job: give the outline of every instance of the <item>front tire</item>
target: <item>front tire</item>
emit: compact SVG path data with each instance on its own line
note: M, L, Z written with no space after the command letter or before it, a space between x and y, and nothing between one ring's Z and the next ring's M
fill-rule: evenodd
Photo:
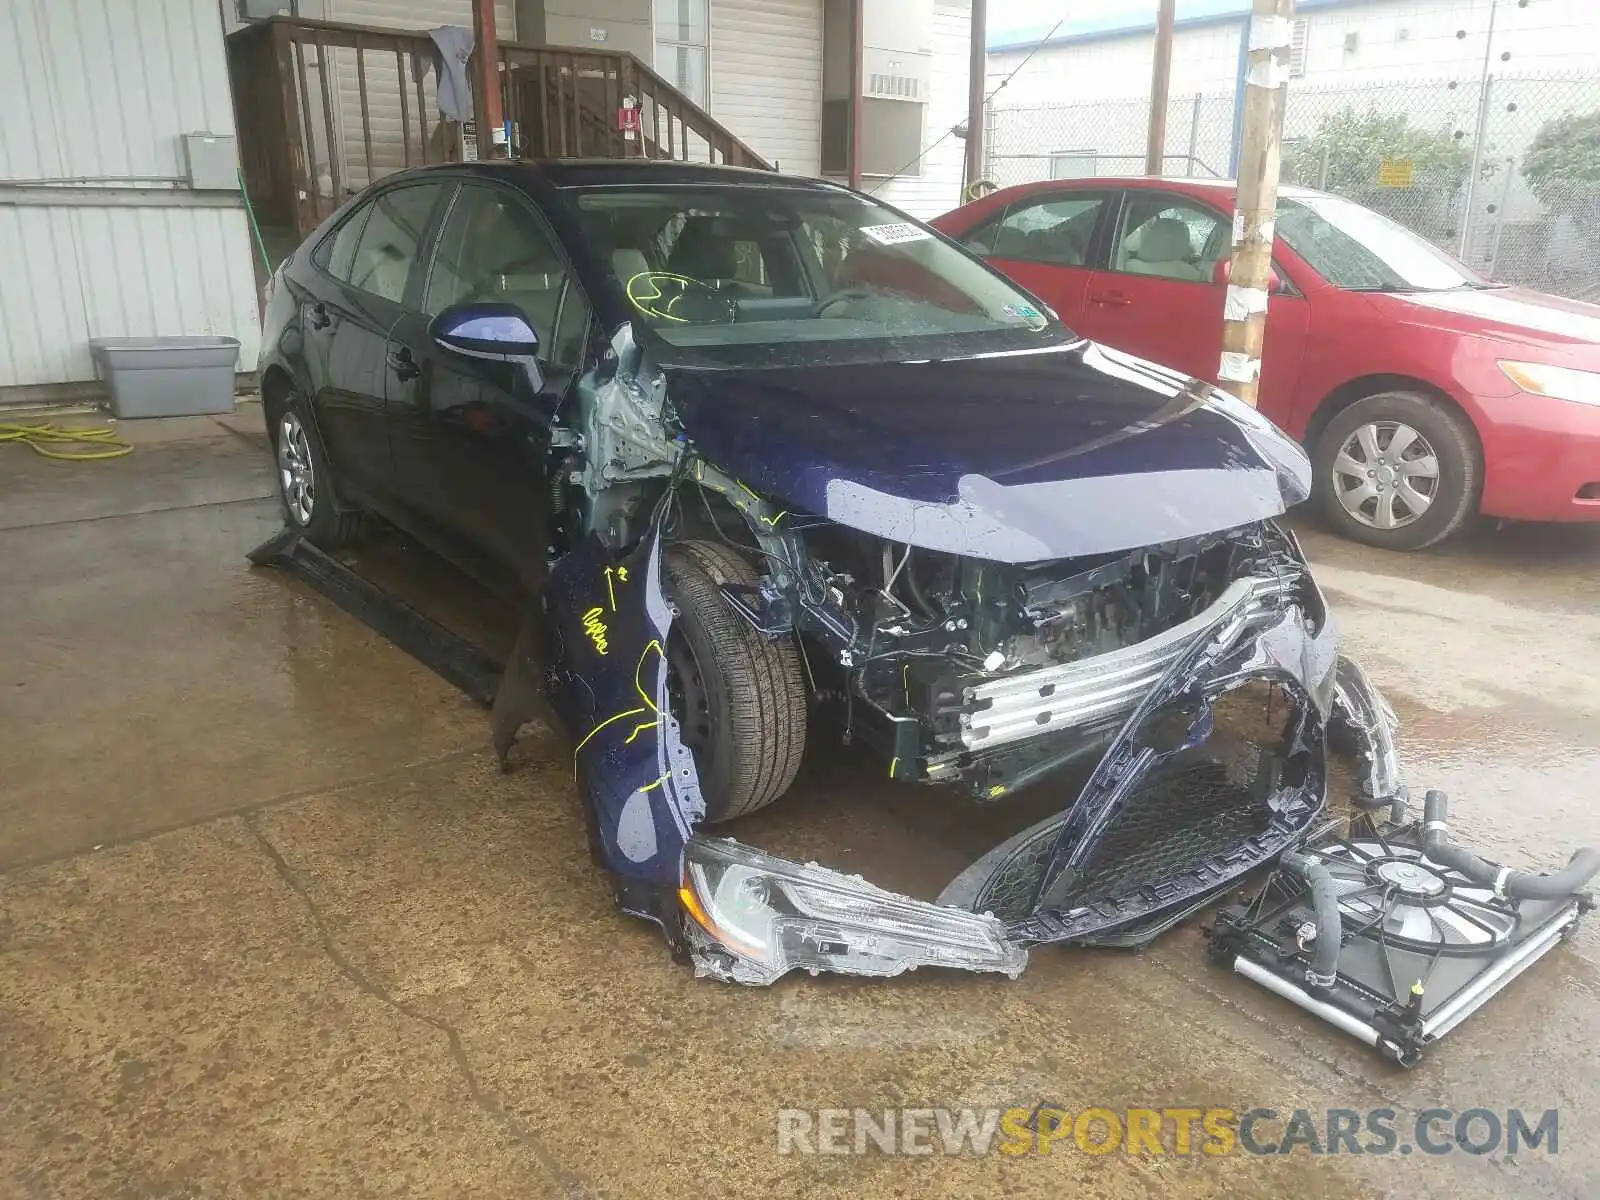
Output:
M272 428L272 444L277 474L279 495L287 526L302 532L310 542L324 549L335 549L353 539L356 533L359 514L340 510L335 499L332 471L316 430L297 397L291 396L278 413Z
M719 588L722 583L754 587L757 574L736 551L713 542L688 541L671 544L663 555L663 591L677 612L667 639L669 693L683 740L694 754L709 823L730 820L769 805L790 787L799 768L807 735L807 695L793 638L769 639L754 629L727 604Z
M1371 395L1342 410L1328 424L1314 448L1314 490L1320 510L1335 531L1352 540L1392 551L1415 551L1435 544L1458 532L1476 511L1481 483L1480 453L1474 432L1464 415L1436 398L1417 392L1394 391Z

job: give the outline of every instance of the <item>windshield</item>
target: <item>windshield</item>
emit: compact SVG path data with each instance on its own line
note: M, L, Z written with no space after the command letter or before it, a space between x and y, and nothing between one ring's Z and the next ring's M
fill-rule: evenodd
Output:
M1276 233L1318 273L1336 287L1348 290L1383 291L1438 291L1487 286L1483 278L1425 240L1391 220L1354 202L1329 195L1309 195L1279 200Z
M1071 336L1050 314L983 264L902 215L850 192L763 185L578 188L568 194L585 235L614 275L637 319L665 343L666 359L732 366L922 359L1035 348L1059 343Z

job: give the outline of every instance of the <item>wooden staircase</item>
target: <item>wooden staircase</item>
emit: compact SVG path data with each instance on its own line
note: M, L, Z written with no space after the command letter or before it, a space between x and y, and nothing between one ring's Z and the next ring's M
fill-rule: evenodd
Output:
M228 37L228 56L245 190L262 230L286 244L296 244L351 195L388 172L423 163L458 160L474 153L458 124L437 118L437 81L430 67L419 76L416 65L432 63L432 41L415 31L279 16L243 28ZM631 53L500 42L502 109L513 121L514 155L529 158L601 157L662 158L771 169L770 165L703 109ZM640 129L629 138L618 115L626 106L638 109Z

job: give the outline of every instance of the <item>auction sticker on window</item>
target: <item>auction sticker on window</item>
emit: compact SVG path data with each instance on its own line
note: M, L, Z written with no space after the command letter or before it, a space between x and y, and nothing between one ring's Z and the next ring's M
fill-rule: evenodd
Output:
M933 236L927 231L909 222L899 222L868 226L861 226L861 233L883 245L894 245L929 239Z

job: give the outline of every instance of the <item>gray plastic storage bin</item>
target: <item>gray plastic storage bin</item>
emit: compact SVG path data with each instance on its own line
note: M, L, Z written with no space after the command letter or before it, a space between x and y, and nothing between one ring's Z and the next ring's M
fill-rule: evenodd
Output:
M110 390L113 414L119 419L226 413L233 410L234 378L240 343L230 336L143 338L91 338L90 351Z

